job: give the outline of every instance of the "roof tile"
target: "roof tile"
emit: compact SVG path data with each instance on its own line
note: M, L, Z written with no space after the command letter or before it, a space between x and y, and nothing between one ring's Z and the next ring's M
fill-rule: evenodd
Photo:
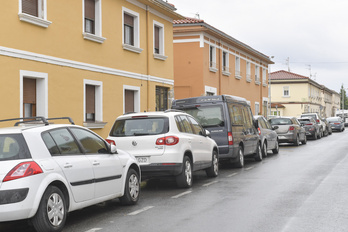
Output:
M282 70L278 71L270 73L270 79L273 80L286 80L303 79L309 79L309 77L304 76L297 74Z

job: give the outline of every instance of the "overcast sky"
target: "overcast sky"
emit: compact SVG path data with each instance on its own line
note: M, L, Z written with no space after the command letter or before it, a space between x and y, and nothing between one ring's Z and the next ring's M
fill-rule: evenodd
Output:
M310 77L320 84L338 92L342 84L348 89L348 0L213 0L168 0L177 7L177 12L185 16L195 18L196 14L207 23L270 57L274 56L273 60L275 64L270 66L271 72L290 69L291 72Z

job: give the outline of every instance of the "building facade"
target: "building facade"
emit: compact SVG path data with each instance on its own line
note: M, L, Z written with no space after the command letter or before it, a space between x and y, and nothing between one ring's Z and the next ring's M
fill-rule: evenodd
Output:
M74 1L64 0L55 1L47 0L13 0L3 2L0 11L0 18L3 23L2 33L0 33L0 55L1 79L0 104L2 108L0 118L11 118L33 116L55 117L66 116L72 117L76 123L96 130L96 132L105 137L117 116L130 111L153 111L168 108L168 98L173 89L174 82L173 55L173 20L182 18L173 6L161 0L78 0Z
M200 96L205 95L218 95L225 94L234 95L246 98L249 101L254 114L262 114L267 115L268 95L268 65L273 63L269 57L259 52L199 19L186 18L186 19L174 21L174 79L175 99Z
M281 70L270 74L271 87L272 115L285 116L299 116L303 113L317 113L323 118L334 116L336 111L339 107L339 93L329 89L313 80L308 77Z

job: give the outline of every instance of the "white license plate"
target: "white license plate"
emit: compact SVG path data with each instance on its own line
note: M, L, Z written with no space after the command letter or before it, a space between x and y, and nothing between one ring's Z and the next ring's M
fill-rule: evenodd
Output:
M147 160L149 160L148 157L137 157L137 160L139 164L146 163L150 162Z

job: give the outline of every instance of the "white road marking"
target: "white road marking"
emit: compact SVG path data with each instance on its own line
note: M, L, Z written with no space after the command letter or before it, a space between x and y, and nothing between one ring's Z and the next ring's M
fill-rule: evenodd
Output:
M94 228L92 229L91 229L87 231L84 232L93 232L98 231L103 229L101 228Z
M174 199L175 199L180 197L191 193L193 191L187 191L185 192L184 192L180 194L170 197Z
M245 170L250 170L254 168L255 167L248 167L250 168L245 168Z
M229 175L226 177L231 177L237 175L239 173L233 173Z
M154 207L155 206L148 206L144 208L133 212L128 214L128 215L133 216L141 213L150 209Z
M218 181L214 181L207 183L202 186L207 187L213 184L218 183Z

